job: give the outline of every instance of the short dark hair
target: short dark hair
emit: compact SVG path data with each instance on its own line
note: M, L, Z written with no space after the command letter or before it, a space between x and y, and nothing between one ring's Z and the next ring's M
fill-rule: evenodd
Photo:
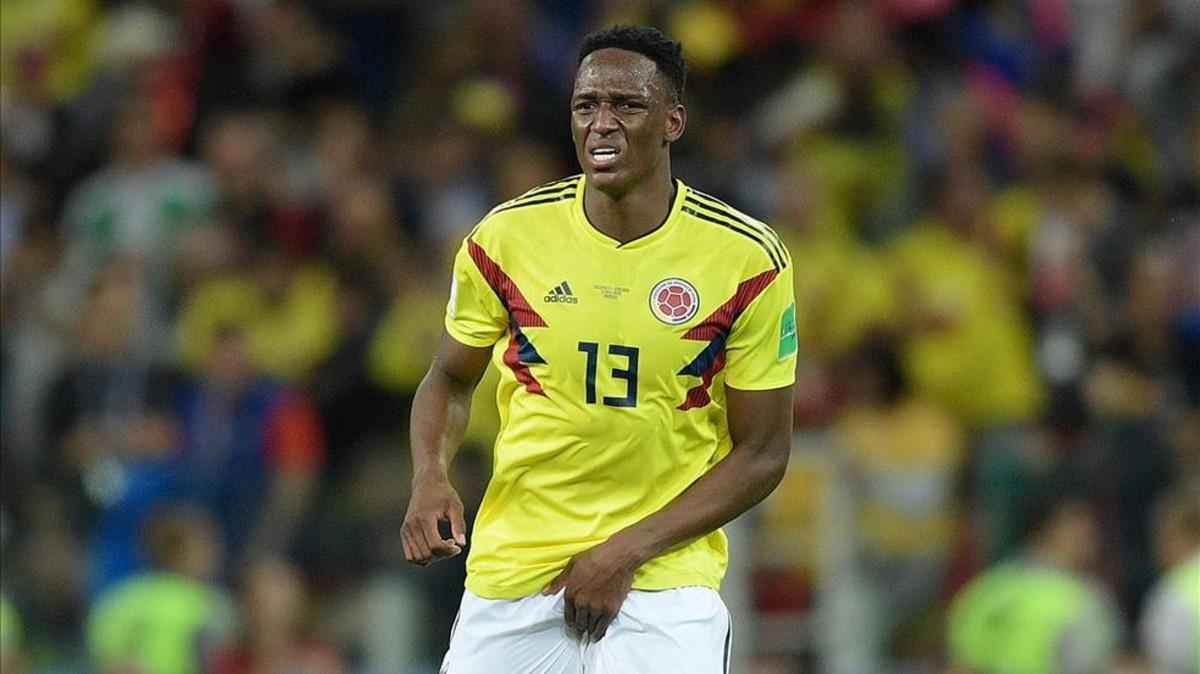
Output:
M623 25L617 25L612 27L590 33L584 39L580 48L578 59L579 64L590 54L601 49L616 48L638 53L652 60L657 65L657 71L670 82L674 101L680 101L683 95L687 71L687 65L682 53L682 43L673 40L654 27Z

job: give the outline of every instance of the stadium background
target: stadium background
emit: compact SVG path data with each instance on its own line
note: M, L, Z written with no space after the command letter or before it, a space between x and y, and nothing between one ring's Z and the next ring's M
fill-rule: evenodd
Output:
M0 521L5 659L35 673L81 671L101 634L87 620L108 591L166 555L184 568L217 571L208 583L230 602L225 637L243 651L208 664L213 671L248 671L245 644L282 644L293 671L434 672L461 592L461 559L420 570L404 565L398 532L408 493L407 407L439 334L452 248L491 204L575 171L566 106L580 36L615 22L653 23L683 41L690 64L688 133L673 151L675 174L775 226L794 255L801 344L794 457L782 488L731 528L735 557L725 594L738 619L737 672L930 671L941 663L946 602L974 572L1014 551L1029 494L1064 473L1097 505L1101 553L1092 572L1130 627L1157 572L1146 521L1150 501L1168 485L1196 475L1200 452L1200 7L1193 0L835 1L341 0L0 0L0 235L3 353ZM453 468L464 500L476 504L486 483L494 418L485 381L468 443ZM144 538L146 517L158 515L158 537ZM183 499L209 514L168 508Z

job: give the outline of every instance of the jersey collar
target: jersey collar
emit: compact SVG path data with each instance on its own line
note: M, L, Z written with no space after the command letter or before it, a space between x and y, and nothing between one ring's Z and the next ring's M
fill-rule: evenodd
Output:
M577 229L581 231L586 238L608 249L633 250L647 247L666 237L679 218L688 188L681 180L675 179L676 188L674 200L664 222L654 229L634 239L623 243L603 233L590 222L584 210L584 195L587 177L582 175L572 207L572 218Z

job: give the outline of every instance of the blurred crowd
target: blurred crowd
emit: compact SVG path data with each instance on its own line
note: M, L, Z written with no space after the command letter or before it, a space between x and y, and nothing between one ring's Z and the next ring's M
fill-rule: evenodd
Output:
M1102 642L1083 649L1099 668L1145 666L1155 585L1200 550L1200 526L1185 494L1200 473L1200 8L1193 0L444 0L0 0L0 330L3 338L0 392L0 670L38 672L436 672L465 575L461 558L420 570L405 566L398 533L408 494L408 403L440 335L452 250L492 204L578 170L570 147L567 102L581 36L613 22L656 24L685 44L689 130L672 151L676 175L773 225L793 253L800 341L794 458L783 485L737 525L729 604L741 608L738 661L744 672L922 672L988 648L972 630L969 603L987 594L985 569L1053 568L1067 585L1046 585L1104 622ZM454 478L470 510L485 489L496 423L493 373L482 385Z

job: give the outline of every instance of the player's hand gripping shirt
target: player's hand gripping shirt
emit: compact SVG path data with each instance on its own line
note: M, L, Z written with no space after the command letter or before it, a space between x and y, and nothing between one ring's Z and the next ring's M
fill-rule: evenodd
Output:
M467 589L485 598L516 598L540 591L573 557L665 506L731 450L725 412L725 385L747 391L786 387L794 382L796 335L790 257L770 228L679 182L667 221L650 233L623 244L597 231L584 216L582 176L538 187L496 208L469 234L457 256L445 327L454 339L471 346L493 348L493 363L502 371L497 397L501 418L492 478L477 518L468 563ZM695 585L718 588L727 562L726 538L720 530L657 557L636 572L634 588L650 590Z

